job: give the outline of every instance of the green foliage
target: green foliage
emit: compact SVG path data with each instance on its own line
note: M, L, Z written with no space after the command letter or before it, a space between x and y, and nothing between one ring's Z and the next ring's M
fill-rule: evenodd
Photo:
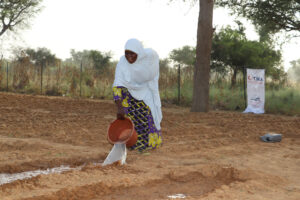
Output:
M32 63L37 66L41 66L43 63L44 61L45 66L48 65L55 65L55 62L58 60L54 54L52 54L50 50L46 48L37 48L37 50L36 50L29 48L25 50L26 54L29 58Z
M244 34L245 29L239 21L236 21L239 27L236 31L230 27L223 28L213 36L212 49L211 69L216 72L224 76L229 73L229 69L233 70L232 79L232 85L235 85L236 77L239 72L243 72L244 68L255 68L266 69L266 75L272 77L276 81L284 83L286 80L286 75L283 69L280 65L281 61L281 52L274 50L271 41L264 42L252 41L247 39L245 33ZM186 66L193 68L195 62L196 52L194 47L184 46L184 47L172 50L169 57L176 63L180 63L183 67Z
M299 115L300 113L300 91L294 88L288 88L286 87L279 90L267 90L266 93L266 98L265 109L267 113L290 114L288 115Z
M212 109L223 110L238 110L240 111L245 109L245 105L244 94L243 86L240 82L237 86L233 88L229 83L225 81L222 81L218 83L220 84L211 84L210 87L210 104L212 108Z
M193 66L195 65L196 57L196 48L194 47L188 46L184 46L181 48L175 49L171 51L169 56L170 58L171 59L177 63L181 64L185 66Z
M75 51L73 48L70 53L71 53L71 58L66 60L66 62L69 62L78 66L82 63L86 68L92 68L98 70L98 72L103 72L111 63L111 53L109 52L104 52L104 53L97 50L91 50Z
M159 62L160 71L160 75L167 75L171 70L170 64L170 60L167 58L163 59L160 59Z
M300 84L300 59L296 60L295 60L291 62L292 67L288 70L288 74L289 76L292 80L293 81L294 81Z
M28 25L28 20L41 10L39 5L43 1L41 0L1 0L0 3L0 20L1 18L0 27L0 36L2 35L7 31L14 31L16 28Z
M225 28L222 28L219 32L214 35L212 46L212 69L215 69L217 71L226 71L227 66L233 70L232 83L234 85L236 78L237 73L243 71L245 67L248 68L253 68L266 69L266 75L274 75L283 72L283 69L277 67L281 61L281 55L280 51L273 50L273 47L266 43L256 41L252 41L247 39L244 33L244 29L240 27L239 30L234 30L229 26ZM276 71L277 73L273 73Z
M89 54L89 57L92 61L94 65L94 67L95 69L103 71L106 67L108 67L111 57L109 53L102 53L99 51L95 50L91 50Z
M233 14L237 14L237 15L245 17L253 22L253 24L259 27L264 27L265 32L273 33L277 32L281 30L288 31L300 31L300 1L298 0L251 0L253 1L245 0L216 0L215 3L218 6L227 7L231 9Z
M89 56L90 52L89 50L77 51L76 51L73 49L70 50L71 58L67 59L66 62L70 62L71 64L80 65L81 63L81 62L86 66L90 63L90 59Z
M81 75L80 69L74 66L70 66L64 63L60 66L48 68L44 72L43 94L48 95L57 95L73 97L79 97L81 88L81 97L89 98L112 99L112 85L114 72L111 68L107 68L105 73L95 77L95 70L84 68ZM210 109L215 110L231 110L244 111L245 105L242 80L238 79L236 87L231 87L230 81L221 76L215 76L216 72L213 72L210 81ZM276 113L292 115L300 115L300 92L298 88L290 88L272 79L267 82L266 87L266 101L265 105L266 113ZM16 62L9 64L9 72L8 76L9 83L8 87L9 91L34 94L40 94L40 74L36 72L36 68L31 64L27 62L20 63ZM161 67L159 84L161 97L163 103L173 103L178 104L178 78L177 69L171 66L169 60L165 59L160 61ZM192 77L186 78L186 70L181 70L181 77L180 106L191 106L192 99L193 85ZM6 91L6 67L0 68L0 76L3 76L0 90Z
M295 115L300 115L300 91L294 88L282 87L278 89L267 85L266 86L265 109L266 113L278 114ZM210 109L215 110L224 110L237 111L242 112L245 108L245 104L243 86L240 81L235 88L231 87L231 84L225 81L221 81L220 84L210 84ZM189 107L191 105L192 97L192 81L184 82L181 88L181 96L180 105ZM161 94L162 102L171 103L178 103L177 98L178 91L176 86L170 86L165 94L164 90L160 90Z

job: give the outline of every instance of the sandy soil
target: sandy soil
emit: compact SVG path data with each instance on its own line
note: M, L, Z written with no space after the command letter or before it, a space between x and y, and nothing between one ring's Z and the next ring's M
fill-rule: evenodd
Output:
M78 166L85 165L81 170L74 170L58 174L40 175L33 178L0 185L0 200L65 200L70 199L74 200L143 199L172 199L171 195L184 194L186 199L237 199L300 200L300 117L273 115L257 115L218 111L214 111L207 113L190 113L188 109L167 105L163 109L163 115L162 130L164 143L162 147L142 154L135 151L128 151L127 164L121 166L116 164L103 167L94 163L102 163L112 147L106 140L106 131L110 122L114 120L116 111L112 101L75 99L56 97L49 97L0 93L0 173L14 173L56 167L63 165ZM283 134L283 140L279 143L264 143L259 140L259 136L271 132Z

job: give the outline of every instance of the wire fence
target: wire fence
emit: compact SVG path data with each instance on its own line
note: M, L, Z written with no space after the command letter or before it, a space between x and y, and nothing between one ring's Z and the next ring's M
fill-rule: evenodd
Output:
M48 65L47 63L43 63L40 65L35 65L25 61L19 62L2 62L0 66L0 90L9 92L33 94L78 97L99 98L103 99L112 97L112 89L111 89L114 78L115 67L111 66L101 70L96 69L83 63L77 64L65 64L59 63L56 65ZM172 67L164 67L160 69L160 78L159 83L161 98L166 102L187 105L189 104L192 98L193 78L193 69L190 67L181 67L179 64ZM219 86L218 81L211 81L211 87ZM212 95L217 95L212 90ZM222 86L218 88L222 90ZM223 85L224 81L220 84ZM211 79L215 80L216 78Z
M4 91L20 93L63 96L82 97L88 97L103 98L108 95L109 91L107 90L111 85L113 78L113 69L109 68L104 71L85 67L82 64L78 66L76 65L62 65L62 64L55 66L44 63L40 66L37 66L30 64L15 62L17 63L2 63L0 67L0 90Z
M115 64L102 69L96 69L92 66L84 63L75 64L59 63L50 65L44 62L40 65L36 65L26 60L14 62L0 62L0 91L4 91L18 93L47 95L52 96L61 96L104 99L112 99L112 85L114 80ZM172 67L161 67L159 85L161 98L163 103L179 104L183 106L191 106L193 91L193 67L183 67L179 65L175 65ZM230 75L222 76L218 73L212 72L210 78L209 101L211 109L232 110L242 110L246 108L245 90L246 88L244 83L243 74L238 75L236 87L232 87L230 80ZM266 101L270 110L274 110L274 114L283 107L285 110L279 112L295 113L300 111L300 94L294 89L288 89L284 88L285 91L271 90L266 87ZM290 108L286 106L290 104Z

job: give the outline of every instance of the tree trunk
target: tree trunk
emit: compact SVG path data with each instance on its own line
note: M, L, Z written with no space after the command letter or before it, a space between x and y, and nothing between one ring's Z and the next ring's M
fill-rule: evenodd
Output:
M200 0L199 3L200 5L198 23L197 37L196 56L196 62L194 70L194 77L193 96L192 103L191 112L208 112L209 108L209 88L210 66L211 51L213 28L212 30L213 7L213 0Z
M235 87L236 83L237 69L238 68L234 68L233 70L233 74L231 80L231 87Z

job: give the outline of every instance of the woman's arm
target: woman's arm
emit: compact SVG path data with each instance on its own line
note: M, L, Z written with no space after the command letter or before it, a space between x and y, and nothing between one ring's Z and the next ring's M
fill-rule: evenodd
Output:
M121 119L121 120L125 119L125 112L123 108L121 100L119 99L120 100L115 100L115 101L117 108L117 119Z
M113 87L113 95L114 101L116 105L117 109L117 119L124 119L125 117L125 112L123 107L122 104L123 97L122 96L122 88L120 87Z

